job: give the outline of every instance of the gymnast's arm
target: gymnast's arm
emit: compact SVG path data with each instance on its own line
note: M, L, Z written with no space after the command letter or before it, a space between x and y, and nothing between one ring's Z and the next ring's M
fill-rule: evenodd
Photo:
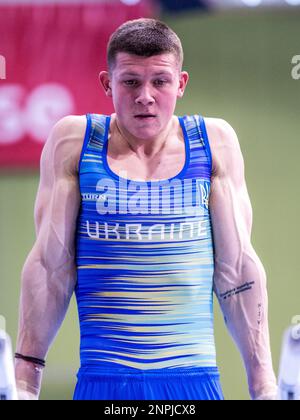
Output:
M76 282L75 257L75 230L77 217L80 204L80 196L78 182L78 162L86 123L82 117L68 116L59 121L52 130L43 149L40 162L40 180L35 205L34 213L36 236L36 240L33 247L26 260L22 271L19 316L19 327L17 343L17 352L23 355L44 359L58 331L65 316ZM38 399L40 391L42 376L42 369L37 365L17 358L15 363L17 387L20 399Z
M219 301L227 327L239 349L242 356L247 373L249 390L252 399L274 399L276 395L276 379L273 371L269 337L268 318L268 302L265 270L251 243L252 215L252 209L246 185L244 173L244 162L238 139L232 127L223 120L213 119L206 119L208 135L210 140L213 162L210 202L210 209L213 232L215 258L214 289Z

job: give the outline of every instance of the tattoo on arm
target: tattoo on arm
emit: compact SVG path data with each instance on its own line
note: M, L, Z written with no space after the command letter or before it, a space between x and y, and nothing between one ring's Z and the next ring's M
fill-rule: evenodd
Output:
M228 299L239 294L247 291L252 289L252 286L256 283L253 281L251 282L247 282L240 286L233 289L228 290L224 293L221 293L220 296L221 299L224 300Z

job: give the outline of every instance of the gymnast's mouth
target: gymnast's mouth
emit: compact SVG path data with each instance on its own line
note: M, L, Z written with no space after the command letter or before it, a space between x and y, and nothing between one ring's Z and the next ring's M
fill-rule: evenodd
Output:
M139 114L134 116L136 117L134 118L139 119L149 119L156 118L156 115L152 114Z

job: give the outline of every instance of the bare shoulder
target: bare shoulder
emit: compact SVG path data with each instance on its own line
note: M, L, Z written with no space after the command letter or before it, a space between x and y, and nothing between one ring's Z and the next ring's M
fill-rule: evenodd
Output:
M46 142L42 155L42 160L50 165L52 163L57 171L65 174L74 175L78 174L78 166L86 129L86 118L84 115L80 116L75 116L71 115L63 118L56 123L53 127Z
M235 165L243 164L243 160L239 142L236 132L228 122L222 119L216 118L204 118L212 156L213 175L220 175L228 170Z
M79 207L80 194L77 169L83 143L86 126L86 116L67 116L58 121L53 127L48 137L43 149L40 162L40 181L35 204L35 222L37 235L43 225L43 222L48 223L53 216L57 218L63 208L68 208L68 220L61 224L66 226L74 221ZM59 219L55 219L57 224ZM52 201L52 205L48 205Z

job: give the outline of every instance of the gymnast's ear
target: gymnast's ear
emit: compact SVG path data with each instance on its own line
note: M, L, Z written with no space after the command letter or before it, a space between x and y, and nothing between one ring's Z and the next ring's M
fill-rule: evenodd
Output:
M105 92L106 96L110 97L112 96L111 83L110 77L108 72L106 71L101 71L99 75L99 79L100 83L103 88Z
M189 75L186 71L182 71L180 75L178 91L177 97L180 98L182 98L184 94L185 90L189 80Z

